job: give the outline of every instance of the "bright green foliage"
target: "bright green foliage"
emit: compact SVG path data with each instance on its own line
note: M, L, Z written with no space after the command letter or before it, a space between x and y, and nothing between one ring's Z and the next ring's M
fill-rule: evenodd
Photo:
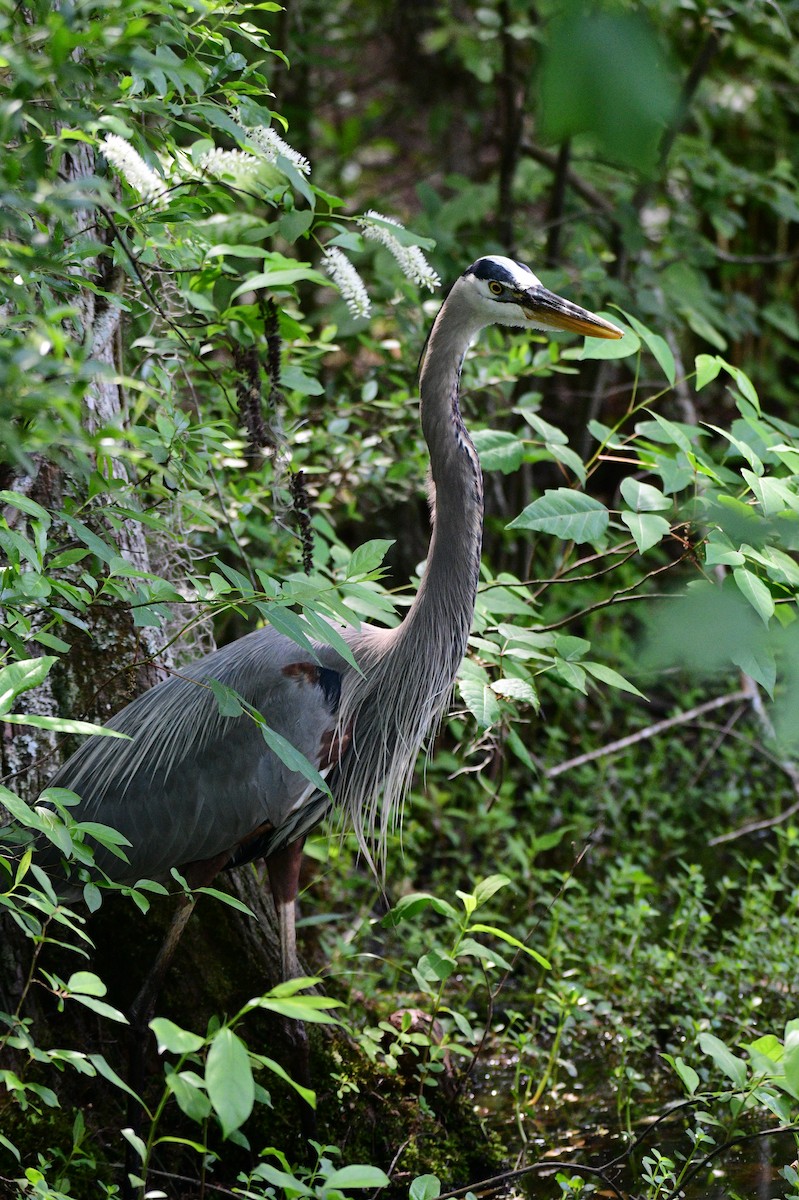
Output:
M453 1063L503 1072L511 1111L495 1117L509 1158L556 1134L537 1115L568 1091L612 1128L631 1131L683 1089L679 1146L648 1140L627 1191L656 1200L702 1186L714 1148L770 1115L782 1124L796 1117L795 946L799 907L795 829L762 829L737 852L706 843L752 821L776 821L793 802L799 703L795 254L798 196L796 5L641 4L636 9L505 0L407 13L394 4L305 2L299 22L273 4L16 4L0 0L0 276L0 584L3 602L0 713L16 739L88 730L62 682L62 662L120 611L160 650L212 619L219 641L266 621L304 647L333 621L397 623L426 540L414 370L431 314L390 244L424 248L447 281L486 250L512 250L554 287L625 325L621 341L560 342L490 331L466 358L462 407L485 469L488 516L477 615L452 714L405 816L404 857L393 847L388 878L401 897L383 925L370 917L376 890L345 841L312 841L321 876L302 905L364 1054L396 1083L407 1065L425 1117L442 1101ZM70 1080L103 1080L120 1099L128 1086L96 1047L46 1046L25 1006L34 984L63 1012L87 1010L111 1039L126 1029L91 961L89 932L25 849L0 856L0 906L34 956L18 1010L4 1015L3 1107L37 1134L40 1157L23 1157L2 1119L3 1174L21 1195L79 1196L85 1178L106 1195L126 1135L144 1176L176 1147L202 1172L232 1162L277 1086L314 1100L251 1036L245 1019L265 1009L284 1018L329 1023L331 1000L280 988L199 1032L159 1016L153 1021L164 1071L150 1125L140 1137L104 1113L96 1125L71 1111ZM283 1146L252 1146L252 1169L226 1178L252 1195L338 1197L385 1186L382 1166L352 1165L320 1142L313 1167L296 1168ZM73 821L69 793L50 791L30 809L5 779L1 796L19 845L40 834L83 869L97 841L125 855L115 831ZM320 780L231 689L214 689L222 712L248 712L276 754ZM431 1200L452 1183L450 1162L430 1162L401 1192ZM354 1103L371 1087L350 1063L318 1085ZM565 1196L588 1195L603 1184L576 1165L545 1185ZM366 293L324 271L323 246L363 269ZM352 217L372 205L410 213L415 233ZM709 699L731 704L656 733L652 728ZM143 567L126 551L131 528L159 549ZM161 884L121 889L145 913ZM124 333L112 354L101 337L119 307ZM72 965L47 964L54 942L72 947ZM107 890L91 881L83 897L94 912ZM34 710L40 691L61 702L61 712ZM784 1167L785 1185L799 1195L795 1167ZM97 410L103 388L119 403Z

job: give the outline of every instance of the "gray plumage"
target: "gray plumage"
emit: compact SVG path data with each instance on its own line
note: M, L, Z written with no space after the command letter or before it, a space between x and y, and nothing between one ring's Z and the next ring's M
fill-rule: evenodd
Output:
M532 328L559 328L602 337L622 336L612 324L549 293L527 267L500 256L479 259L454 285L435 320L422 362L420 382L422 428L430 451L433 531L427 563L417 595L400 627L390 630L368 627L341 630L363 674L358 674L329 645L315 644L316 660L271 627L252 633L187 667L130 704L108 724L131 735L131 743L92 736L60 770L51 783L77 791L83 802L72 811L78 820L100 821L117 829L130 841L129 866L100 849L97 862L114 879L131 883L142 877L166 879L171 868L204 861L218 868L297 846L324 815L330 802L299 774L288 770L266 744L256 724L248 716L223 717L207 681L214 679L232 688L262 713L269 726L288 740L326 774L336 808L354 827L366 856L376 859L400 813L420 749L446 708L467 644L478 583L483 517L482 482L478 458L462 420L458 402L461 365L469 345L482 327L493 323Z

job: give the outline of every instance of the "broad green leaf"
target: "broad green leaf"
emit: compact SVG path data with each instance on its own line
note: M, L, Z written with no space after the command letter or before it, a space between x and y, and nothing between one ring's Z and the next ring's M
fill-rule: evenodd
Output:
M656 412L652 412L652 416L660 430L664 440L675 445L680 449L687 453L692 453L692 445L690 439L682 429L673 422L666 419Z
M307 1023L328 1024L338 1024L338 1018L329 1010L343 1006L343 1002L324 996L312 995L281 998L269 995L251 1000L250 1007L261 1008L287 1018Z
M767 476L761 476L742 468L741 474L751 489L766 516L770 516L796 507L797 498L784 481Z
M97 999L89 995L83 995L79 993L72 993L71 998L100 1015L116 1022L124 1024L129 1024L128 1018L120 1011L103 1001Z
M142 1163L144 1163L147 1155L146 1145L141 1137L131 1128L126 1127L121 1130L122 1135L125 1139L133 1148Z
M229 1028L223 1027L215 1034L208 1052L205 1070L205 1082L211 1104L220 1122L224 1139L239 1128L248 1118L254 1105L254 1085L248 1052L244 1044Z
M729 431L706 422L707 427L711 429L729 442L748 463L754 472L759 476L763 474L764 467L762 462L751 446L741 439L735 436Z
M482 468L486 471L498 470L506 474L516 471L524 460L525 454L525 445L515 434L505 431L486 429L475 431L472 437L479 455Z
M664 518L656 514L624 511L621 514L621 519L628 527L636 543L639 552L643 553L657 544L670 532L670 523Z
M491 683L491 688L498 696L538 706L538 697L532 684L527 680L514 677L505 677Z
M469 956L474 957L490 965L500 967L505 971L511 970L511 963L496 950L486 946L467 936L462 938L458 947L458 958Z
M395 544L394 540L386 539L374 539L356 548L352 554L346 568L345 574L347 578L355 578L370 574L381 567L389 549Z
M713 356L705 354L700 354L695 357L696 380L696 389L700 390L719 375L723 365L723 360L718 356Z
M582 361L593 360L616 360L628 357L640 351L641 341L637 334L629 328L624 330L624 336L620 339L611 339L586 337L583 347L573 356ZM600 312L599 315L619 327L619 319L617 314Z
M204 1043L205 1039L196 1034L182 1028L166 1018L155 1018L148 1024L156 1038L159 1054L167 1051L181 1055L198 1051Z
M671 1065L682 1082L689 1096L694 1095L699 1087L700 1079L698 1073L680 1057L673 1057L672 1055L663 1053L662 1057Z
M66 984L67 988L70 992L76 992L91 996L102 997L107 993L107 988L103 981L94 973L86 971L80 971L72 974Z
M577 453L569 447L555 443L547 443L546 449L553 459L565 466L572 471L582 484L586 483L587 473L582 460Z
M436 1200L441 1191L441 1185L439 1179L435 1175L429 1174L418 1176L411 1183L409 1191L409 1200Z
M255 1056L258 1063L264 1066L279 1078L291 1086L312 1109L316 1108L317 1101L316 1094L313 1090L302 1085L292 1078L282 1066L270 1057L260 1054Z
M457 961L450 955L433 948L420 957L417 964L418 973L428 982L442 982L449 978L457 968Z
M193 1072L169 1072L165 1078L166 1086L173 1095L182 1112L192 1120L198 1123L204 1122L211 1113L211 1103L206 1091L195 1082L196 1077Z
M740 591L749 602L767 626L774 611L774 601L769 589L758 576L743 567L733 569L733 576Z
M47 510L24 494L9 490L0 490L0 504L15 507L21 511L42 521L45 526L50 526L51 518Z
M559 444L568 445L567 435L559 429L542 418L536 411L521 406L513 411L520 414L525 420L539 435L541 441L548 446Z
M4 713L16 695L39 686L44 681L53 665L58 659L54 656L43 656L39 658L22 660L0 668L0 714Z
M243 715L244 711L242 700L234 689L214 679L209 679L208 684L216 699L220 716L227 717L237 717Z
M336 1189L344 1190L351 1189L379 1189L389 1186L392 1180L380 1169L373 1166L361 1164L352 1164L336 1170L325 1178L322 1189L323 1198L329 1191Z
M632 510L636 512L653 512L666 510L672 508L672 501L659 489L651 485L642 482L632 476L628 476L621 482L620 489L621 495Z
M479 727L485 729L489 728L499 720L501 713L501 709L497 696L488 682L467 678L461 678L458 682L458 689L463 700Z
M90 1053L87 1057L98 1073L120 1090L137 1100L147 1113L148 1111L142 1100L137 1094L110 1066L101 1054Z
M567 488L559 488L549 491L526 507L523 512L509 524L509 528L530 529L549 534L568 541L596 543L602 538L608 528L609 514L605 506L593 498Z
M508 876L501 874L493 874L478 882L474 890L473 894L477 907L481 906L486 903L500 890L510 885L511 881Z
M699 1045L703 1052L711 1057L719 1069L732 1081L736 1088L743 1088L746 1082L747 1070L745 1061L732 1053L724 1043L714 1035L707 1033L702 1033L699 1037Z

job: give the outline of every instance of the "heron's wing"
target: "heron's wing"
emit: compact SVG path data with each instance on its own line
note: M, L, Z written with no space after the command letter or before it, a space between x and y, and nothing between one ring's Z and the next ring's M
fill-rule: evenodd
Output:
M336 752L335 729L343 673L351 669L328 646L315 647L319 661L311 663L295 643L268 629L247 636L189 666L135 700L107 724L130 735L132 741L90 737L56 775L51 784L76 791L82 803L71 811L79 821L97 821L119 830L130 842L128 866L100 848L97 863L114 878L123 882L166 877L172 867L216 857L259 838L263 848L296 840L323 816L327 801L299 772L293 771L269 748L258 725L247 715L223 716L210 681L216 681L235 691L262 714L268 726L287 740L319 769L326 769Z

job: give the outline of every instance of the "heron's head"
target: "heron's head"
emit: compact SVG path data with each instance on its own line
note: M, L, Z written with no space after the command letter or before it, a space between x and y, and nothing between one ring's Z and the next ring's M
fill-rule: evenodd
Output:
M613 324L546 289L536 275L525 265L503 256L486 256L478 259L468 268L454 286L453 291L469 308L481 325L498 324L516 327L546 330L563 330L600 338L619 339L624 333Z

